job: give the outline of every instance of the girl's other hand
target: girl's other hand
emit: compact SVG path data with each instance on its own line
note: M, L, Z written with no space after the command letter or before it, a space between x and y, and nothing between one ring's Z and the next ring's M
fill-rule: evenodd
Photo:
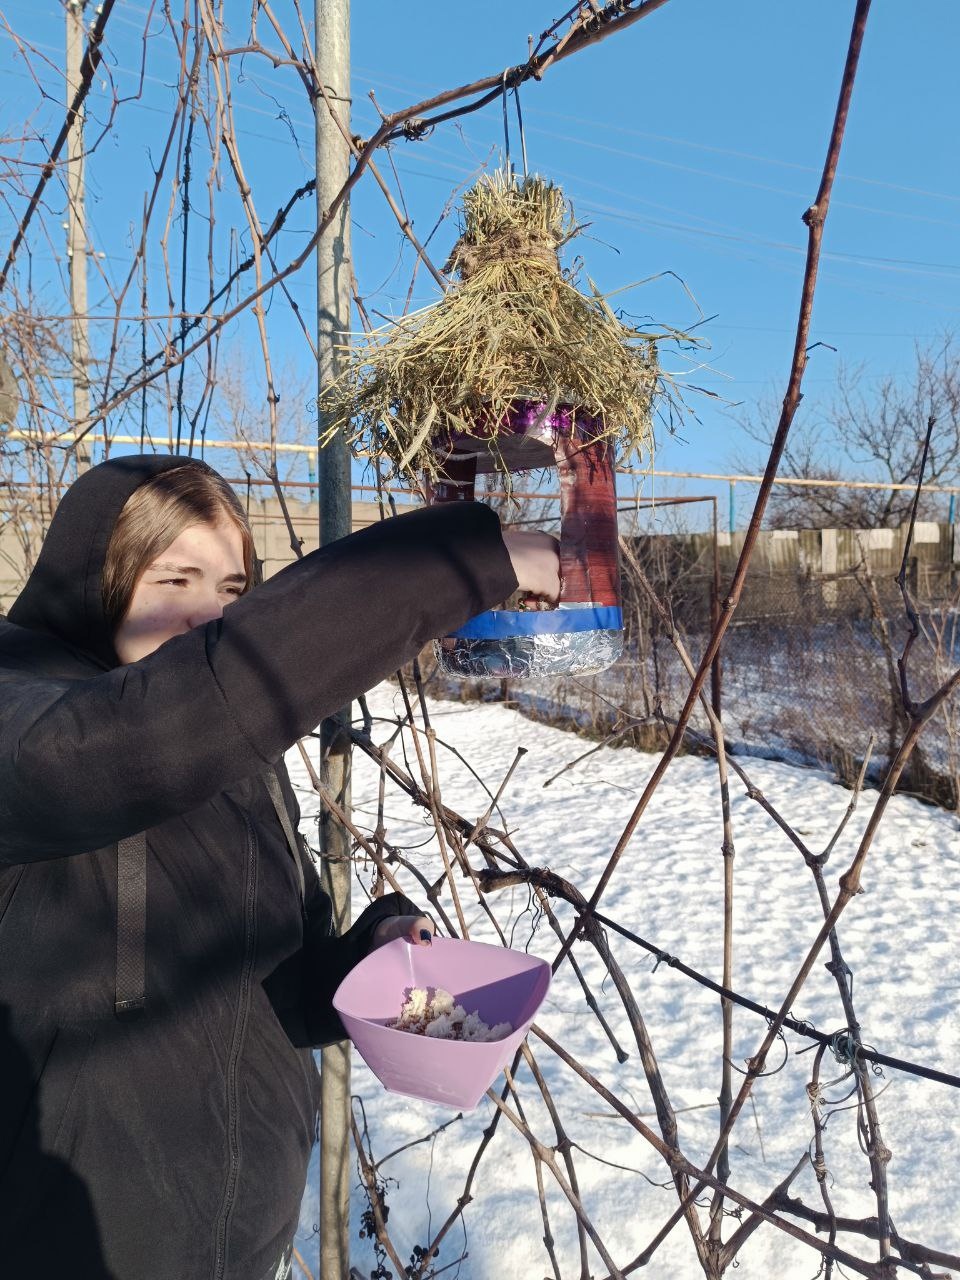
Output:
M400 915L385 918L378 923L374 930L371 950L374 950L398 938L404 938L413 945L424 946L431 945L435 930L433 921L426 915Z

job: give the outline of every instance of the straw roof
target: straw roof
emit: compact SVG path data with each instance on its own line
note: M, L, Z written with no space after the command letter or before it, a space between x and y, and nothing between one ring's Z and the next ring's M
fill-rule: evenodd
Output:
M571 406L599 422L599 435L616 441L623 454L652 450L651 409L662 383L657 358L656 335L624 324L596 288L583 294L560 265L558 250L580 230L560 188L535 175L521 181L500 171L484 176L463 198L463 232L446 267L458 277L439 301L358 339L345 372L325 390L320 402L326 439L343 429L353 445L390 460L395 474L435 473L451 435L483 429L496 453L496 436L512 404L519 400Z

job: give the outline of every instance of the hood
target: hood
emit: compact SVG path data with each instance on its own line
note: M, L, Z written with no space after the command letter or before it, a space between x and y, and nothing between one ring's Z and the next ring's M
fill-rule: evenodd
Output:
M128 498L141 484L163 471L188 464L206 468L206 463L179 455L133 455L111 459L82 474L61 499L27 583L7 615L11 623L65 643L106 670L119 664L102 604L102 571L109 540L117 519Z

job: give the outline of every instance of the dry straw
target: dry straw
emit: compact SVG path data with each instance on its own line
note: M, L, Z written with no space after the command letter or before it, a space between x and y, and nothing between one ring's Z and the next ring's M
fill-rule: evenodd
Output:
M351 363L321 397L325 441L343 429L352 444L391 461L395 473L434 475L453 435L481 431L493 447L511 406L519 400L571 406L598 422L598 435L615 440L624 455L652 449L652 405L664 382L657 362L656 335L625 325L591 283L592 294L584 295L561 269L558 250L580 230L560 188L535 175L521 181L500 171L483 177L463 198L464 230L446 267L459 276L438 302L363 337L353 349Z

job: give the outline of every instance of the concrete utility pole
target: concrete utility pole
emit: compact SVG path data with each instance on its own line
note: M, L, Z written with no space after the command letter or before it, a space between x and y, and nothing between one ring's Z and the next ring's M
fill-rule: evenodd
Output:
M81 105L69 133L67 144L67 252L69 264L71 324L71 353L73 392L73 414L75 429L81 431L90 416L90 356L87 313L87 244L84 201L85 190L84 128L85 110ZM66 0L66 100L68 107L79 88L84 39L83 16L87 0ZM89 447L83 441L75 447L78 473L90 467L91 457Z
M350 1044L345 1042L322 1051L320 1154L321 1167L320 1266L321 1280L349 1280L349 1194L351 1177L350 1084ZM349 208L345 203L317 247L317 315L318 389L322 389L339 371L343 359L338 347L347 340L350 328L351 288ZM315 0L315 66L319 83L325 87L348 131L350 122L350 0ZM321 547L351 533L351 480L349 448L340 435L318 454L318 491ZM350 150L319 94L316 103L316 190L318 218L322 218L349 175ZM350 841L346 832L322 809L320 823L323 886L333 901L335 927L340 932L350 924ZM350 805L350 740L335 721L326 721L321 730L321 780L346 811ZM349 706L339 713L347 724L351 714ZM317 427L322 432L326 424L321 413Z

